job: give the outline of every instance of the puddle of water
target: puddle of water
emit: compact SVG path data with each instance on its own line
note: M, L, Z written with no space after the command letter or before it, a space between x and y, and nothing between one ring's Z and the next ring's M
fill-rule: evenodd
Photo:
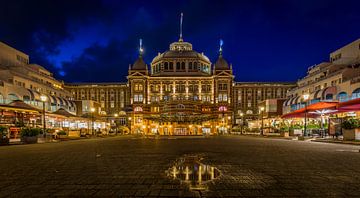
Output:
M334 151L343 152L350 152L359 153L360 151L360 150L348 150L338 149Z
M166 171L168 177L179 180L183 183L187 184L191 190L207 190L207 183L217 178L221 175L220 171L215 167L201 163L202 158L198 156L186 156L181 158L171 167Z

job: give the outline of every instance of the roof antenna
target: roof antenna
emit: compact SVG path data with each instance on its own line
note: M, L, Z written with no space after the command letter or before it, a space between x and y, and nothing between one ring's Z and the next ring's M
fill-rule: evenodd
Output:
M179 42L182 42L183 40L182 35L182 31L183 17L183 13L181 13L180 24L180 35Z
M222 53L223 49L222 48L223 44L223 40L221 39L220 38L219 44L220 46L219 51L219 55L222 56Z
M143 54L143 50L144 52L142 44L142 39L139 39L139 56L141 57Z

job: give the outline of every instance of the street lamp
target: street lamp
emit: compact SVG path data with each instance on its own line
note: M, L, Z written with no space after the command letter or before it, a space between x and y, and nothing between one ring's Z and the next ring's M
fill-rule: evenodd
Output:
M243 130L244 120L244 115L241 111L240 115L241 117L241 134L243 134Z
M43 103L43 113L42 111L43 117L43 135L45 139L46 137L46 127L45 112L45 103L47 100L47 96L43 95L42 96L41 94L40 99Z
M91 130L93 136L94 134L94 116L95 108L91 108L90 111L91 111L92 119L92 127Z
M116 113L114 114L115 120L115 124L116 130L115 128L116 132L116 136L117 135L118 129L116 119L118 116L118 114Z
M304 120L305 118L304 123L304 129L303 136L304 138L307 134L306 135L307 125L307 101L309 98L309 94L304 94L303 97L303 99L305 103L305 107Z
M264 116L263 115L264 111L264 107L260 107L261 117L261 135L264 135L264 130L263 132L264 128L264 123L263 118Z

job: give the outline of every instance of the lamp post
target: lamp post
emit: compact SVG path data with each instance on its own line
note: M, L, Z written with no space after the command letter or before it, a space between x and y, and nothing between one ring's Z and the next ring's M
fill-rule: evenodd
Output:
M43 135L45 139L46 137L46 127L45 112L45 103L47 100L47 96L43 95L41 95L40 98L43 104L43 113L42 111L43 117L42 115L43 119Z
M264 128L264 123L263 119L264 107L260 107L261 119L261 135L264 135L264 130L263 132Z
M307 134L306 135L307 125L307 101L309 98L309 94L304 94L303 97L303 99L305 103L305 107L304 120L304 129L303 136L304 138Z
M116 136L117 135L118 129L117 124L116 120L117 121L118 114L116 113L114 114L115 120L115 125L116 129L115 127Z
M91 116L92 114L91 120L92 118L92 123L91 132L93 136L94 134L94 116L95 108L91 108L90 111L91 109Z
M240 115L241 117L241 134L243 134L243 130L244 120L244 115L241 111Z

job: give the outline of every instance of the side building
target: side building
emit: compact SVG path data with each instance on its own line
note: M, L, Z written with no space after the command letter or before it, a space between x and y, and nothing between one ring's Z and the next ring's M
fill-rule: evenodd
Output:
M304 95L309 95L307 103L312 104L322 101L339 101L341 102L353 99L360 98L360 38L351 43L331 53L329 62L323 62L308 68L307 75L301 79L297 81L297 86L288 92L288 98L283 105L283 112L288 113L301 108L305 107L305 102L303 98Z
M259 118L260 109L259 108L260 104L267 100L278 99L282 101L286 99L288 91L295 87L295 83L283 82L235 82L234 84L233 93L235 124L238 125L240 124L242 119L244 119L248 121L260 119Z
M48 97L45 105L47 111L55 111L62 108L73 113L76 113L76 106L72 98L71 93L64 89L64 83L54 78L52 73L40 65L34 64L30 64L29 57L28 55L7 45L4 43L0 42L0 104L7 104L17 100L22 100L26 103L31 105L39 109L42 109L41 95Z
M121 125L127 125L127 113L130 103L130 98L128 84L126 83L66 83L64 87L67 90L72 94L72 98L77 101L83 101L96 102L100 104L100 109L99 113L101 116L112 117L118 117ZM86 105L82 112L90 112L90 108L94 105Z

